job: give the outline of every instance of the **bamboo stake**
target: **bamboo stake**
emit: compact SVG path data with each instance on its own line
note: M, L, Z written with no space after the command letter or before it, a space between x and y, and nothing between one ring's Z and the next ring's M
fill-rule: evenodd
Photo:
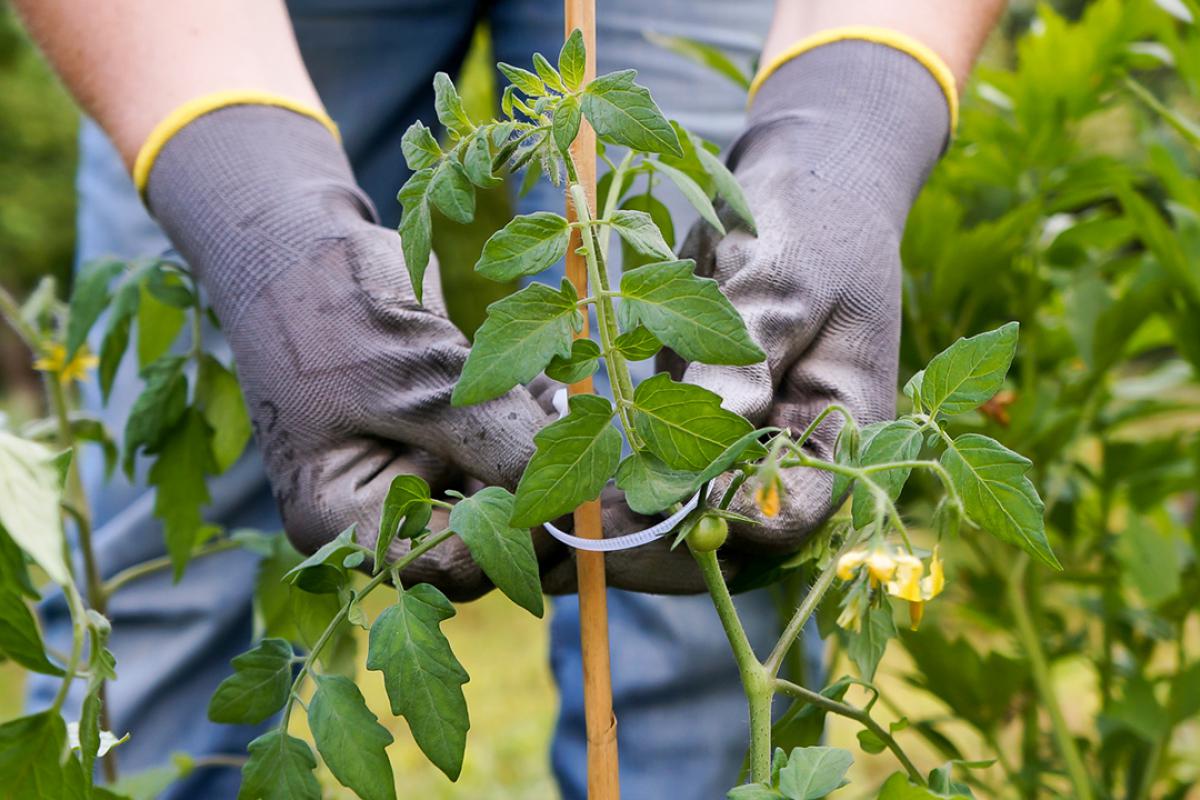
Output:
M587 743L588 800L619 800L616 724L612 702L605 567L603 553L576 551ZM586 50L585 82L595 78L595 0L564 0L565 35L577 28L581 30ZM596 205L595 133L584 119L571 149L579 180L593 209ZM582 244L579 231L574 229L566 257L566 274L582 298L588 296L586 260L576 252ZM581 537L603 538L600 500L582 504L574 513L575 533ZM591 376L569 387L569 394L592 393L593 383ZM568 198L566 215L574 222L574 211ZM588 337L588 325L586 315L580 336Z

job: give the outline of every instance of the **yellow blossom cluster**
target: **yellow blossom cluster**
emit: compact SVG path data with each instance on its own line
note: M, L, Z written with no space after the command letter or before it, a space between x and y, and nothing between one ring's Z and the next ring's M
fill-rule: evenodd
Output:
M84 382L87 378L88 372L98 365L99 359L91 353L86 344L80 347L72 358L68 361L65 346L59 343L52 343L43 348L43 355L33 363L34 369L56 375L61 384L67 385L73 382Z
M938 546L935 546L929 561L928 572L923 561L915 555L881 543L868 548L861 548L845 553L836 564L836 576L843 581L853 581L865 570L866 580L862 590L848 598L838 619L838 624L847 629L857 630L867 609L870 590L883 589L890 595L908 602L913 630L918 627L923 615L924 604L941 593L945 586L944 569Z

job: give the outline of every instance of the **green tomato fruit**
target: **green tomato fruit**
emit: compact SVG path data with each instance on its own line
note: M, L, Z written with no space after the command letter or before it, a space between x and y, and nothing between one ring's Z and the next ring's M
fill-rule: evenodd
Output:
M687 535L687 541L690 548L697 552L711 552L720 548L726 541L728 534L728 524L726 520L720 517L707 514L700 517L692 526Z

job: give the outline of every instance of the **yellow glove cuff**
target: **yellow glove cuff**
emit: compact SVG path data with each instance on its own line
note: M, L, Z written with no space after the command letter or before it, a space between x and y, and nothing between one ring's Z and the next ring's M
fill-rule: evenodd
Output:
M263 105L279 107L312 118L326 127L334 137L340 141L340 134L335 123L324 111L279 95L257 90L227 90L201 96L185 102L170 113L156 125L140 148L135 160L133 171L133 179L138 192L144 197L150 173L159 154L172 137L191 122L204 115L226 107L238 105Z
M925 44L905 34L887 28L864 26L849 26L825 30L800 40L761 66L750 85L748 102L752 102L762 83L784 64L804 53L824 45L845 40L858 40L872 42L887 46L911 56L929 71L944 93L948 105L951 133L956 129L958 119L959 103L955 79L949 67L941 57Z

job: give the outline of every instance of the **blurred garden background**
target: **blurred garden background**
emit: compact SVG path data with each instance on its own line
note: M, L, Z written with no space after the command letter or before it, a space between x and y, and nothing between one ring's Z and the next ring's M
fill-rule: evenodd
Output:
M1200 35L1196 0L1073 0L1043 5L1014 1L966 95L960 134L912 213L903 251L906 266L904 364L908 373L956 338L1016 318L1023 326L1013 384L969 423L1032 457L1053 543L1067 569L1059 575L1012 564L1011 554L968 537L949 554L951 588L929 611L922 630L891 646L877 681L886 696L884 720L907 720L905 736L917 761L932 765L951 758L1002 758L976 772L978 797L1070 797L1058 734L1067 731L1103 798L1200 798L1200 624L1194 611L1200 596L1195 495L1200 469L1200 181ZM472 680L466 687L472 722L464 774L452 785L413 746L403 721L391 718L378 673L360 676L369 701L398 739L390 751L404 798L554 798L547 757L557 703L547 667L546 626L494 595L464 608L445 628ZM65 298L72 275L76 109L24 36L7 4L0 2L0 285L24 298L49 274ZM451 311L465 330L473 330L496 287L477 280L470 269L486 237L509 218L510 198L502 189L491 193L470 230L447 236L448 225L434 225ZM40 380L20 342L0 325L0 410L14 427L42 413ZM829 741L855 751L854 785L836 796L866 797L893 768L886 756L862 752L852 724L839 719L830 725ZM487 115L493 88L486 31L479 31L462 82L473 114ZM0 720L20 713L23 672L7 662L0 665ZM929 518L919 481L905 495L916 525ZM831 676L853 671L832 633ZM1045 704L1048 679L1062 718ZM860 703L866 694L854 687L847 697Z

